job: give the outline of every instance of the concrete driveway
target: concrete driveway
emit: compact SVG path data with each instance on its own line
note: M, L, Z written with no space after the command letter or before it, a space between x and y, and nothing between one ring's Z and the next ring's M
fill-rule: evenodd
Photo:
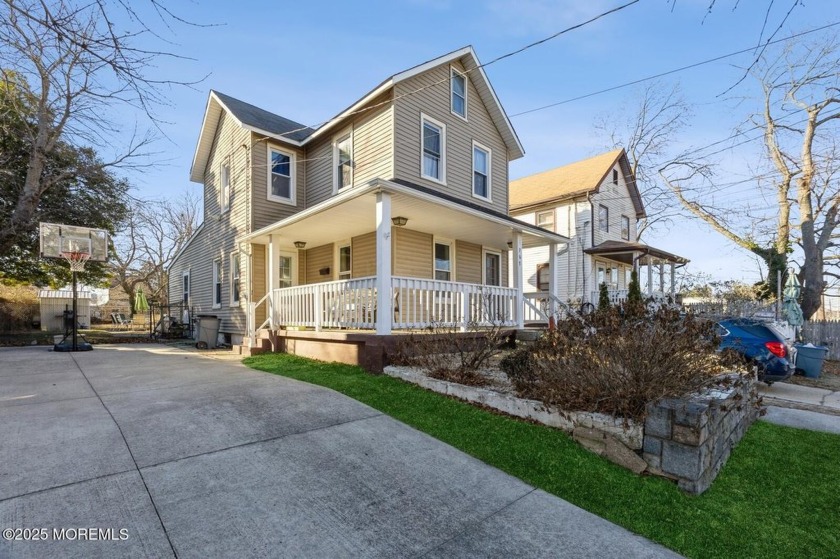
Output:
M46 529L37 533L48 541L0 541L0 557L320 557L489 557L673 557L667 550L501 472L368 407L332 391L166 346L99 346L91 353L61 354L38 348L0 350L0 529Z

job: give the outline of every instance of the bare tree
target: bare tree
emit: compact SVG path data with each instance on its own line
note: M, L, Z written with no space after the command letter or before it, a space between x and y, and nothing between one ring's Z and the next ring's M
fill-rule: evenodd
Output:
M673 204L673 195L663 183L656 171L662 161L667 159L671 144L686 125L691 115L691 111L683 96L678 84L669 86L661 82L650 82L640 90L634 101L596 119L595 128L608 139L610 149L622 147L626 150L630 164L645 205L647 217L638 227L639 237L657 225L666 226L679 212L679 207Z
M709 192L716 190L709 167L688 157L678 158L662 168L660 174L685 208L733 242L759 256L767 265L769 283L775 287L776 271L785 271L794 247L799 247L802 259L799 276L803 282L802 311L808 319L819 309L827 275L840 276L825 270L825 260L836 260L834 239L840 218L840 186L836 179L840 164L835 141L840 117L840 56L836 37L814 46L792 43L787 45L781 54L769 55L750 72L760 81L762 92L762 108L751 118L756 127L762 130L765 151L770 172L754 178L758 188L771 193L774 200L757 213L751 206L722 208L709 201ZM775 226L769 229L760 225L772 220Z
M110 268L116 282L127 294L132 305L138 287L145 286L150 290L150 297L164 303L168 300L168 278L167 269L181 249L194 233L200 220L201 201L197 195L186 193L174 200L154 201L136 201L124 229L114 238L114 248Z
M147 75L159 57L180 57L170 53L137 47L141 40L160 39L137 13L131 3L120 0L57 0L49 3L39 0L3 0L0 4L0 77L6 86L24 90L25 106L18 107L22 116L34 124L28 132L29 157L25 181L9 219L0 224L0 251L7 251L14 243L17 236L33 229L38 204L45 191L66 177L45 174L49 156L61 140L76 146L108 147L114 145L117 134L125 128L123 115L120 120L115 113L117 108L138 110L156 124L154 109L166 100L162 92L166 87L187 82L152 78ZM150 133L136 133L126 147L111 160L98 163L102 168L124 165L136 160L153 138ZM171 13L158 0L146 0L163 25L184 21ZM123 28L118 19L128 21L135 29Z

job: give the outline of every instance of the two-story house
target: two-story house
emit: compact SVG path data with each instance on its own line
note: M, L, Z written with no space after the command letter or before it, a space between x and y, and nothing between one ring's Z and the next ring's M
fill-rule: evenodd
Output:
M432 324L466 325L501 321L514 326L523 324L523 277L520 264L523 247L560 245L568 241L564 236L512 218L508 212L508 162L524 156L522 146L472 48L468 46L390 77L318 129L306 126L215 91L210 93L190 174L191 180L204 185L204 223L170 266L170 300L183 301L197 313L219 315L222 332L234 343L251 340L263 329L280 337L287 350L352 361L324 350L323 339L349 344L358 330L387 335L396 329L420 329Z
M510 182L509 201L511 215L521 220L558 233L571 239L555 256L558 264L550 270L551 255L547 247L525 249L523 261L525 299L546 299L548 292L554 290L562 302L576 306L588 303L598 305L600 283L607 284L612 303L626 299L632 270L637 269L641 283L648 296L674 294L674 269L689 262L681 257L638 242L638 221L645 218L645 210L625 150L619 149Z

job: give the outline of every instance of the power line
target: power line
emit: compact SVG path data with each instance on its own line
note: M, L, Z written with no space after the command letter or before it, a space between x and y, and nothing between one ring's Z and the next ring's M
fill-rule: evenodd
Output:
M600 90L531 109L510 115L508 116L512 118L551 108L565 104L624 88L644 82L687 70L691 69L755 50L755 46L702 61L667 71ZM782 42L840 25L840 21L783 38L768 42L765 46Z

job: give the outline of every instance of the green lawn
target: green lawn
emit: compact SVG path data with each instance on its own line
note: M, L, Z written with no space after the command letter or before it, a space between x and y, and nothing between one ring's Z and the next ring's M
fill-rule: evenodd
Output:
M798 430L757 422L737 447L711 489L701 496L688 496L667 480L650 477L639 477L581 448L563 432L498 415L386 376L368 374L358 367L319 362L283 354L267 354L244 359L247 365L260 370L328 387L358 400L521 479L690 557L809 557L840 557L840 436Z

